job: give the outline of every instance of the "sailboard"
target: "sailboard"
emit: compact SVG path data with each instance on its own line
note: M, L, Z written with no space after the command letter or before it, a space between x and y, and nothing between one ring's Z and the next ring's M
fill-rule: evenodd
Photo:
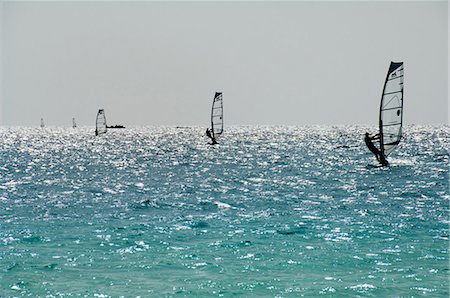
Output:
M211 131L213 139L217 139L223 132L223 97L222 92L216 92L213 100L211 114Z
M44 120L45 119L41 118L40 125L41 128L44 128L45 127Z
M107 128L106 119L105 113L103 109L99 109L97 114L96 121L96 127L95 134L96 136L107 132Z
M391 154L401 141L402 136L403 114L403 94L404 71L403 62L391 62L386 78L384 86L380 105L379 120L380 152L385 157Z
M75 119L76 118L72 118L72 127L75 128L77 127Z

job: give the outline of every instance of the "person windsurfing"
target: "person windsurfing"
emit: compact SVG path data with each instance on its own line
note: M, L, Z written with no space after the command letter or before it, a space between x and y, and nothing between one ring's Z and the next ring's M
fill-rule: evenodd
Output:
M218 144L215 138L211 132L212 131L208 128L207 128L206 132L207 138L208 136L211 140L211 143L209 144L213 145Z
M370 151L374 154L378 162L383 166L388 166L389 164L384 155L373 143L372 141L375 140L379 140L381 135L377 134L371 137L367 131L365 134L364 142L365 140L366 145Z

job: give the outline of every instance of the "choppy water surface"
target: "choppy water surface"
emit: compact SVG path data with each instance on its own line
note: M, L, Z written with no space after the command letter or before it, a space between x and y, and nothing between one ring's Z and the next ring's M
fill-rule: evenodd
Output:
M1 128L0 149L0 296L140 296L144 297L209 296L350 297L357 296L384 297L449 297L449 184L448 165L449 127L408 126L401 147L390 156L391 168L370 168L375 161L363 143L364 127L312 127L228 127L220 146L209 146L201 128L139 128L111 131L95 139L92 128L71 129Z

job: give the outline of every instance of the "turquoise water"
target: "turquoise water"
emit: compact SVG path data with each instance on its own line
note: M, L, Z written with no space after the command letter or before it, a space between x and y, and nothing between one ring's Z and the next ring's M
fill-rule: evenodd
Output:
M92 128L0 128L0 296L175 297L206 297L449 297L449 175L448 170L449 126L407 126L401 146L389 157L391 168L372 168L375 160L364 146L363 135L366 130L373 132L375 128L351 126L326 127L310 126L306 127L228 127L218 146L207 146L203 128L146 127L112 131L95 139Z

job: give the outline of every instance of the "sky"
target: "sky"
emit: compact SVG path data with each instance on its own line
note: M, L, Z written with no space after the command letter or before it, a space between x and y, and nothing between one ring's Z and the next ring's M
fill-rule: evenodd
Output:
M305 2L95 2L25 2L1 1L0 6L0 124L8 126L39 126L41 116L47 125L70 126L72 117L76 118L79 125L94 125L98 108L105 109L109 124L140 125L209 125L212 99L216 91L223 91L225 125L377 125L380 98L390 61L403 61L405 70L404 87L404 123L409 124L448 124L449 11L447 2L369 2Z

